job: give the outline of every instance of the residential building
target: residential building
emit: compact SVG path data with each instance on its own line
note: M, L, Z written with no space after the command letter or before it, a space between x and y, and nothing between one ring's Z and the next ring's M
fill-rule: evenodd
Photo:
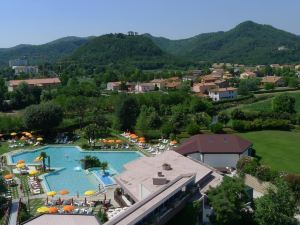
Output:
M280 64L271 64L270 66L271 68L275 68L276 69L281 68Z
M179 89L181 86L182 82L180 81L168 81L165 86L166 89L169 90Z
M9 60L9 67L11 67L11 68L15 66L27 66L28 64L28 60L24 58L20 59L17 59Z
M38 79L17 80L10 80L8 83L8 91L10 92L15 90L18 85L22 83L26 83L30 86L47 87L51 86L55 86L61 83L60 79L58 78L40 78Z
M229 99L233 99L237 97L237 88L229 87L227 88L220 88L209 90L209 96L213 101L217 101Z
M155 90L155 84L151 83L139 83L135 85L135 91L141 93L153 91Z
M151 80L150 83L154 84L159 90L164 90L167 82L165 79L153 79L155 80Z
M261 83L263 85L268 84L272 84L276 87L279 87L284 85L284 81L283 81L282 77L276 76L266 76L262 78Z
M13 66L12 68L15 72L16 75L20 75L21 73L30 74L38 74L39 71L38 66Z
M195 83L194 85L193 83L192 91L196 93L208 94L209 92L209 90L216 89L217 87L218 86L214 83Z
M204 83L213 83L221 77L218 77L211 74L210 75L206 75L202 77L201 82Z
M229 82L227 80L221 79L219 79L214 82L217 87L220 88L227 88L229 86Z
M89 215L82 215L62 214L41 214L23 223L20 224L23 225L71 225L101 225L101 224L95 216Z
M199 77L198 75L187 75L182 77L182 81L193 81L193 82L197 80Z
M191 137L182 143L175 151L185 156L187 156L204 163L215 168L222 170L227 167L231 167L235 168L238 161L242 156L249 156L251 153L252 143L249 141L237 135L225 134L199 134Z
M121 82L119 81L117 82L108 82L107 84L107 88L105 88L109 91L116 91L120 90L120 88Z
M240 74L240 79L243 79L256 78L256 73L255 73L251 71L246 71Z
M183 208L190 199L197 196L201 199L201 195L206 192L210 187L214 187L218 185L222 182L222 176L213 169L202 163L186 157L173 151L166 151L161 154L154 157L143 157L124 165L125 171L115 177L116 182L120 185L123 196L127 198L133 205L121 214L106 222L105 225L124 225L133 224L137 225L148 224L152 224L157 225L164 224Z

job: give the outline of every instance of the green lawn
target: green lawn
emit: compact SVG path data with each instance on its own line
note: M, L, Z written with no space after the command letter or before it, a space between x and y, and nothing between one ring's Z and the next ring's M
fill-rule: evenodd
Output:
M277 170L300 174L300 131L290 131L292 132L284 131L258 131L256 132L240 133L241 136L253 142L256 152L257 156L261 157L261 163L268 165Z

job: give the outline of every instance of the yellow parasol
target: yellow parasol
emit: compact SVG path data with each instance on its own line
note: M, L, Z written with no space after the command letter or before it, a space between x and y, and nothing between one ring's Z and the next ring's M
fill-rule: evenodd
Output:
M90 196L95 194L95 191L93 190L89 190L84 193L86 196Z
M43 160L43 159L44 158L39 156L35 158L34 162L39 162Z
M51 191L46 194L49 196L54 197L57 193L55 191Z
M27 173L29 173L29 175L34 176L39 173L38 172L37 170L31 170Z
M21 169L19 168L24 168L25 167L25 163L19 163L21 164L17 164L16 167L16 168Z
M43 141L43 138L42 137L38 137L37 140L38 141Z
M38 214L39 213L45 213L49 211L49 208L44 206L37 209Z
M12 136L16 136L18 134L16 132L12 132L10 135Z

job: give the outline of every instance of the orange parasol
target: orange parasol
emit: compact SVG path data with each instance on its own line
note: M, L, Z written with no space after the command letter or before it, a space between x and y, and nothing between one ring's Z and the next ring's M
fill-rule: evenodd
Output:
M13 174L8 174L3 177L6 179L12 179L13 178Z
M51 213L57 213L58 212L58 208L54 207L49 207L48 212Z
M17 164L21 164L25 163L25 160L19 160L18 159Z
M65 189L61 190L60 193L59 191L60 195L65 195L69 194L69 191Z
M116 143L122 143L124 141L117 139L119 140L115 140Z
M74 206L70 205L67 205L63 207L63 210L67 212L70 212L74 210Z

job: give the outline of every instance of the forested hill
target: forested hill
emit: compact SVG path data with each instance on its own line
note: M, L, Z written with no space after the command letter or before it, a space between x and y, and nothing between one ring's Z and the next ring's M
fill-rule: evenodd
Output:
M202 61L219 62L227 62L249 64L291 63L294 62L300 62L300 36L277 29L271 26L258 24L251 21L247 21L240 24L233 29L226 32L220 32L201 34L191 38L179 40L171 40L160 37L154 37L148 34L144 35L151 38L160 48L169 53L178 56Z
M73 52L73 51L94 37L83 38L77 37L66 37L41 45L26 45L22 44L11 48L0 48L0 66L8 65L8 60L22 57L26 56L31 64L37 64L45 62L53 62Z
M166 64L172 64L177 62L178 60L174 57L168 54L163 51L156 45L153 42L150 38L140 35L127 35L119 33L120 34L109 34L100 36L90 41L77 49L69 58L73 60L85 63L92 64L100 65L115 64L124 64L124 63L136 66L145 69L150 68L150 69L164 66Z

